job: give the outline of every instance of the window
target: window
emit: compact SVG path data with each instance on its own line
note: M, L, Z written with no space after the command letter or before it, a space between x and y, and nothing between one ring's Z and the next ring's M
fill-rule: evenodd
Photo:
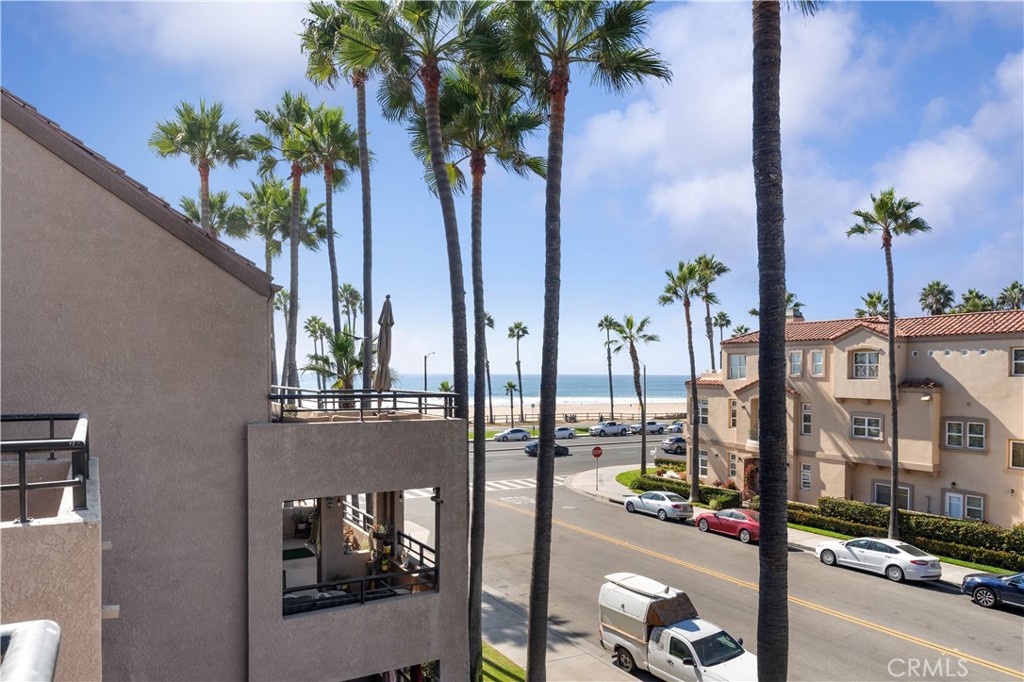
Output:
M877 416L854 415L852 418L852 437L857 438L880 440L882 439L882 418Z
M947 357L951 355L951 350L947 349L946 348L943 352L944 357Z
M802 365L803 351L789 351L789 363L790 367L789 374L791 376L798 376L802 375Z
M969 354L969 350L967 349L961 349L961 356L966 356Z
M982 421L975 421L960 419L950 419L945 421L945 448L965 448L975 450L986 450L986 423Z
M1024 348L1013 348L1011 352L1012 354L1012 365L1011 376L1024 376Z
M730 453L729 474L730 477L734 477L737 475L737 471L738 457L736 453Z
M862 351L854 353L853 374L853 378L858 379L862 379L877 378L879 370L879 353L876 351Z
M800 432L802 436L811 436L812 420L811 404L807 403L802 403L801 408L801 430Z
M965 518L971 520L980 521L984 521L984 497L977 495L965 494L964 500L965 512Z
M820 350L811 351L811 370L812 376L820 377L824 375L824 352Z
M708 476L708 455L707 451L701 450L699 453L699 476L703 478Z
M730 427L734 428L737 426L738 418L738 401L733 399L734 400L730 400Z
M930 358L934 356L935 351L933 350L928 350L927 352L927 356Z
M1010 468L1024 469L1024 441L1010 441Z
M729 360L728 379L737 379L746 378L746 355L742 354L729 354Z
M891 485L887 483L874 482L874 503L887 506L891 504ZM899 486L899 493L897 503L899 508L906 509L910 509L910 487Z
M700 425L706 425L709 423L708 419L709 415L708 400L707 398L700 398L698 405L699 409L698 413Z
M800 486L801 490L810 490L811 484L811 463L801 463L801 479Z
M979 349L979 355L982 356L987 355L987 349Z
M914 350L913 352L912 350L912 357L918 357L918 351Z

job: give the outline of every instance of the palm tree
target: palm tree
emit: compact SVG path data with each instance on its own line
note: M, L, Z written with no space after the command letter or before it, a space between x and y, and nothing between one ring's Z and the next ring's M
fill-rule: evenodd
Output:
M953 306L955 299L955 295L952 289L944 283L938 280L934 280L926 285L922 290L919 300L922 310L930 315L939 315L948 313Z
M972 288L963 294L961 302L956 309L957 313L980 312L991 311L996 309L996 305L992 298L984 294L976 289Z
M918 233L928 231L932 228L921 218L912 216L913 211L921 204L902 197L897 198L893 187L880 192L880 196L871 195L872 208L868 211L854 211L853 215L861 221L848 229L847 236L868 234L880 231L886 266L888 301L888 361L891 419L892 423L891 434L891 493L888 538L899 539L898 495L899 485L899 449L898 398L895 345L895 315L894 280L891 247L893 236L904 235L911 236Z
M485 367L487 380L488 402L489 418L488 422L494 424L493 401L493 396L489 358L487 354L486 343L485 337ZM485 313L485 324L488 329L494 329L494 320L490 313Z
M356 134L344 119L344 111L340 108L329 108L322 104L310 112L308 124L298 127L309 161L324 177L325 187L327 239L330 270L333 323L333 330L336 335L342 328L339 299L338 270L333 227L333 193L347 184L350 170L359 167L359 152Z
M223 235L239 239L246 239L249 234L248 226L246 222L243 209L229 204L229 195L227 191L214 193L208 197L209 214L208 219L209 225L206 229L219 239ZM179 202L182 212L193 222L202 223L201 215L202 197L198 203L193 197L183 196Z
M520 392L519 394L520 410L520 421L525 421L522 390L522 379L520 355L520 340L529 334L528 328L520 321L515 321L508 329L508 338L516 340L516 364L518 384Z
M304 330L314 343L314 353L311 357L316 356L320 357L324 356L325 345L325 341L330 334L330 330L324 320L318 316L311 316L304 322ZM327 386L323 376L318 371L317 375L318 381L318 389L325 389ZM319 350L317 346L318 341L320 345Z
M1002 290L996 300L996 307L1000 309L1008 309L1019 310L1024 308L1024 288L1020 281L1014 281Z
M609 419L614 421L614 396L613 385L612 362L612 342L610 336L611 332L615 329L617 322L612 316L606 314L597 324L598 329L606 332L606 340L604 344L606 348L606 355L608 371L609 392L610 402L610 412Z
M299 244L299 213L302 173L310 168L308 153L298 129L309 121L310 109L309 103L303 94L294 95L286 90L274 111L256 110L256 118L266 126L268 135L255 135L250 138L252 148L261 154L261 174L268 177L280 159L290 164L292 207L290 222L290 284L291 308L297 311L299 294L298 288ZM289 386L298 386L298 371L296 362L297 316L292 315L287 330L284 369Z
M348 326L350 330L356 330L357 315L363 312L364 307L362 297L359 291L351 283L343 283L339 289L339 300L348 321Z
M701 296L703 289L703 276L700 267L694 262L679 261L676 272L669 270L664 271L668 280L663 293L658 300L659 305L663 306L678 302L683 303L687 338L687 343L690 371L690 378L688 394L690 402L689 413L691 425L691 436L689 442L689 456L690 502L700 502L699 477L699 432L700 420L698 391L691 318L691 301Z
M363 294L365 309L372 310L372 222L370 168L370 155L367 142L366 99L365 84L370 75L382 71L386 66L383 52L380 48L379 37L387 12L385 3L379 1L359 2L312 2L309 7L312 16L304 20L305 29L302 35L302 49L308 54L307 75L314 83L332 85L340 78L348 78L356 92L357 110L357 137L361 191L361 206L363 235ZM371 344L363 343L362 386L371 386ZM363 338L369 339L373 337L372 316L364 316Z
M289 313L290 295L286 289L281 289L275 295L272 308L274 312L281 312L284 317L286 329L288 327L290 315ZM272 323L271 326L271 342L272 364L271 366L272 374L271 380L273 385L277 385L278 379L276 360L276 354L275 335ZM283 376L280 381L284 383Z
M716 371L715 355L714 351L713 336L714 321L711 314L711 304L718 305L717 295L710 291L710 286L721 276L729 272L730 268L716 259L714 255L702 254L695 259L695 263L698 267L701 273L702 284L700 296L706 307L705 328L706 335L708 339L712 374Z
M510 399L510 416L511 426L514 426L514 396L517 390L516 384L509 380L504 387L506 393Z
M732 336L738 336L749 333L750 329L745 325L736 325L732 330Z
M233 168L239 161L253 159L253 153L240 129L240 121L223 122L223 105L219 101L207 107L205 100L200 98L198 110L184 100L175 109L176 118L158 123L148 142L151 149L162 157L187 155L191 163L197 167L200 177L200 223L204 230L211 230L211 213L209 183L209 171L222 162Z
M806 305L798 301L796 294L786 291L784 299L785 310L787 315L791 313L798 314L801 308ZM748 314L754 317L760 317L760 312L758 307L749 309Z
M452 392L453 388L450 382L444 380L440 382L438 389L441 392Z
M759 313L764 312L759 337L759 484L761 504L761 541L759 545L758 678L767 682L788 679L789 628L788 611L787 465L785 385L785 324L787 310L800 307L788 304L786 287L780 106L781 42L781 10L779 1L752 2L753 79L752 95L753 123L752 128L759 276ZM799 3L804 15L814 14L819 3L803 0Z
M888 316L888 302L881 291L869 291L865 296L861 297L866 308L857 308L855 311L855 318L883 316Z
M670 81L671 70L655 51L642 45L650 22L649 0L626 2L517 2L500 4L494 11L509 30L503 32L504 53L528 67L534 80L533 94L548 107L549 123L545 209L545 250L544 321L541 361L540 428L537 469L537 498L528 624L528 673L530 682L545 680L552 507L556 411L561 242L561 190L566 104L572 66L591 68L594 80L619 93L652 77Z
M633 315L625 315L622 321L614 321L613 331L620 337L615 341L611 341L613 352L619 353L624 347L628 348L633 370L634 386L641 411L641 474L646 474L647 455L646 444L647 429L646 424L646 395L642 392L640 377L640 365L636 349L636 342L647 343L656 342L660 340L657 335L647 333L646 329L650 323L650 316L646 317L636 323Z
M729 327L732 323L732 322L727 312L723 311L719 311L715 316L713 320L713 324L719 331L719 356L721 359L721 346L724 334L724 329Z

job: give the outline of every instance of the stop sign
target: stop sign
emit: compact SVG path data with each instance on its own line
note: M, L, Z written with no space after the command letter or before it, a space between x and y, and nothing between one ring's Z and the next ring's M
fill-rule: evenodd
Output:
M592 451L592 453L593 457L598 458L602 455L603 452L601 447L599 446L595 446Z

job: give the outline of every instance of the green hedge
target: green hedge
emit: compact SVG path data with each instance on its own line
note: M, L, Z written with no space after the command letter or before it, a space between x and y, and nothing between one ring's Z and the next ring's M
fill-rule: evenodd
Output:
M702 501L717 509L723 509L742 506L742 495L739 491L710 486L699 486ZM675 492L688 499L690 492L689 482L684 481L678 481L647 475L638 477L634 484L635 488L642 490L663 490Z
M671 468L679 470L686 470L686 462L684 461L671 460L657 456L654 460L654 467L660 467Z

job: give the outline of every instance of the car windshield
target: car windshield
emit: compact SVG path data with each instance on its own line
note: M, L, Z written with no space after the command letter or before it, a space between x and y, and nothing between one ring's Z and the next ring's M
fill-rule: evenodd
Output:
M677 494L673 493L666 493L665 495L666 499L672 502L685 502L686 500Z
M708 667L714 666L740 656L744 651L741 645L725 631L721 631L713 635L691 643L702 665Z
M924 556L929 556L927 553L913 546L906 544L896 544L896 548L900 550L913 556L923 557Z

